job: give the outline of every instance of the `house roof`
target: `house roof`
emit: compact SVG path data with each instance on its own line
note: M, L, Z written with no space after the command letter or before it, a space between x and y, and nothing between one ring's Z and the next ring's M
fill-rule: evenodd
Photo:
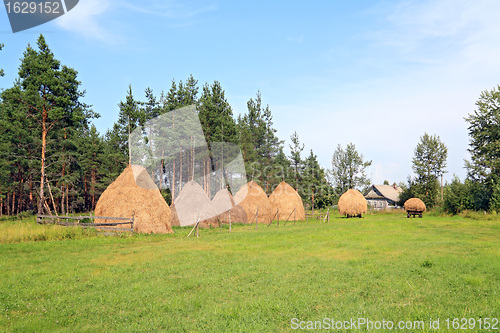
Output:
M370 189L366 195L365 193L365 198L385 198L390 200L396 202L399 200L399 196L402 191L402 189L398 186L392 187L394 186L388 185L373 185Z

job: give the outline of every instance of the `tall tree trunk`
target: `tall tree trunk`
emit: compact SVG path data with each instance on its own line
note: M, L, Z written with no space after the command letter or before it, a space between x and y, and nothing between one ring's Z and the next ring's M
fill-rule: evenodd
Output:
M64 197L65 191L64 192L65 185L64 180L66 164L65 153L65 149L63 149L63 154L62 159L63 157L63 162L61 174L61 177L63 180L61 184L61 197L60 201L61 209L61 214L64 215L65 213ZM64 140L66 143L67 137L66 127L64 130Z
M10 215L10 193L7 193L6 196L6 200L5 204L6 210L6 215Z
M48 114L46 109L44 105L42 116L42 138L41 165L41 169L40 192L40 199L38 203L38 213L39 215L43 213L45 198L44 192L45 178L45 165L46 153L46 149L47 139L46 141L47 133L47 122Z
M34 206L33 203L33 185L32 176L30 172L29 179L29 210L32 211Z
M18 200L17 211L18 215L23 209L22 202L22 189L24 181L24 179L22 178L19 184L18 193Z
M182 151L180 151L180 159L179 176L179 194L182 189L182 172L183 174L182 169Z
M92 197L91 204L91 211L93 211L95 207L95 197L96 179L96 173L95 166L92 170L91 175L91 199Z
M172 184L170 184L172 193L172 203L173 203L175 199L176 187L175 183L176 181L176 167L175 158L174 156L173 165L173 169L172 180Z
M15 189L13 189L12 194L12 200L11 204L12 206L11 211L13 216L15 213L15 200L16 196Z

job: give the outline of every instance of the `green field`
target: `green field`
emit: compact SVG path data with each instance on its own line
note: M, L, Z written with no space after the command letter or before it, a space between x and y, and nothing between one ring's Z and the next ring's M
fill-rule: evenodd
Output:
M260 332L291 331L292 317L302 321L347 320L363 317L373 321L418 321L439 318L443 330L445 318L500 318L500 220L468 220L460 216L448 217L425 216L421 219L407 219L404 214L371 214L361 219L346 219L333 216L328 224L314 221L267 227L234 226L232 234L225 228L200 230L200 237L185 238L190 229L177 228L174 235L99 236L91 232L35 225L32 219L21 221L0 221L0 330L7 331L195 331Z

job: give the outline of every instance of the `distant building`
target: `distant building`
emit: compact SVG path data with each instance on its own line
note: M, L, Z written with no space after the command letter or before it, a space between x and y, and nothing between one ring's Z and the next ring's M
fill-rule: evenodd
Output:
M393 185L372 185L368 190L364 196L367 201L369 205L375 209L379 209L392 208L396 207L399 200L399 197L402 192L401 188L395 184Z

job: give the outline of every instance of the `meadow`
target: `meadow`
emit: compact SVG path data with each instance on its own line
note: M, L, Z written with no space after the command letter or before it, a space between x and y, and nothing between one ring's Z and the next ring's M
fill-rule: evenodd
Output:
M253 227L234 225L231 234L227 228L200 230L200 237L186 237L190 228L174 228L175 233L170 235L140 235L102 236L93 231L67 227L35 225L33 218L0 221L0 331L55 331L64 332L109 331L292 332L292 319L307 322L322 321L326 318L348 321L352 318L367 318L373 321L425 321L440 318L440 329L445 330L445 318L500 318L500 218L474 219L457 216L426 216L409 220L404 213L369 214L360 219L347 219L334 215L327 224L313 221ZM477 326L466 331L478 331Z

